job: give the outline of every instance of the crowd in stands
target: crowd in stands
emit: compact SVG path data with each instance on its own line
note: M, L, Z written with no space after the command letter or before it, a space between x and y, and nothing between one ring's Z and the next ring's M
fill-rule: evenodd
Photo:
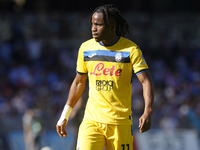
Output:
M76 74L76 62L78 50L81 43L91 38L90 25L89 20L90 14L85 12L62 12L13 13L0 13L0 120L4 120L4 118L9 118L22 117L28 108L37 109L41 111L42 117L49 119L58 119L68 96L69 88ZM130 28L130 32L127 37L139 45L149 66L155 89L155 97L152 128L161 129L191 128L200 130L200 32L200 21L199 14L183 13L170 13L150 14L142 12L125 12L121 14L126 18ZM138 125L138 119L143 111L144 102L142 94L142 87L135 75L133 75L132 101L133 115L133 124L136 129ZM83 98L83 107L87 100L87 87ZM75 115L74 119L81 120L82 114Z

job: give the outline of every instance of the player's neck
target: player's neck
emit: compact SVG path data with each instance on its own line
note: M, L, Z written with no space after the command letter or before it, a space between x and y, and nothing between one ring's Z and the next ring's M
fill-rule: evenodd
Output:
M118 41L120 37L116 35L111 38L108 39L110 40L103 40L99 42L101 45L105 46L109 46L113 45Z

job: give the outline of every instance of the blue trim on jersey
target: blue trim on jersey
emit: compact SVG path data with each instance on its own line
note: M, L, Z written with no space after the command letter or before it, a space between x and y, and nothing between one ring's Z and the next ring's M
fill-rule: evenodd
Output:
M131 125L131 134L133 137L133 125Z
M143 72L148 71L150 70L148 69L144 69L146 70L142 70L136 73L136 75L137 75Z
M86 73L82 73L77 71L75 72L81 75L88 74Z
M120 38L120 36L118 36L116 40L112 43L108 45L104 45L100 40L99 44L103 46L111 46L117 43Z
M96 50L92 51L84 51L84 57L89 56L89 57L101 55L99 56L109 56L116 57L114 56L118 53L121 53L122 57L129 57L130 56L130 52L124 52L114 51L100 50Z

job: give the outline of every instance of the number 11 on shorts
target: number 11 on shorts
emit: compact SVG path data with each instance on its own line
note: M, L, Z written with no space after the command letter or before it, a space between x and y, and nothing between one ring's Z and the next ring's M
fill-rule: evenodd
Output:
M125 144L123 144L121 145L122 149L123 150L129 150L129 144L126 144L127 149L125 149Z

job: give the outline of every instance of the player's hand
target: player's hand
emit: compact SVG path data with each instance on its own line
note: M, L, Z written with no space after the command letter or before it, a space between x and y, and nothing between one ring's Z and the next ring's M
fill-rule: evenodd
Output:
M56 125L56 128L57 132L61 138L63 137L67 137L67 132L65 131L65 127L67 123L67 121L65 118L60 126Z
M150 113L144 113L139 119L139 126L138 126L140 129L140 133L146 132L147 131L151 128L152 120L152 114Z

